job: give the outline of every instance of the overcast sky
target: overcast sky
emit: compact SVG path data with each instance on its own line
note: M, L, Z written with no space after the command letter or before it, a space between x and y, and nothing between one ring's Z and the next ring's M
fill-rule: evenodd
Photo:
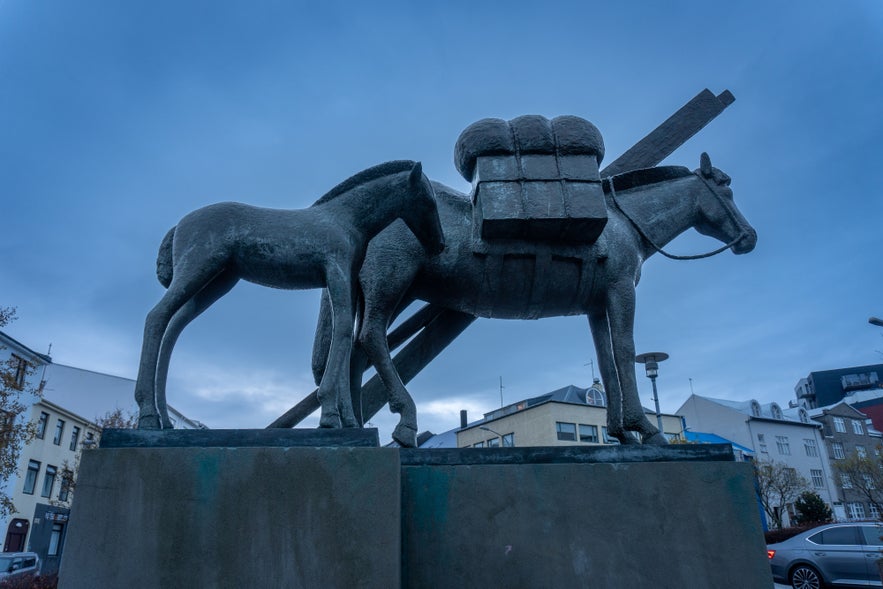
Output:
M788 403L798 380L812 371L883 362L883 330L866 323L869 315L883 316L881 155L883 151L883 2L872 0L839 3L703 2L393 2L63 1L7 0L0 2L0 304L17 306L20 318L7 333L60 363L135 378L145 315L164 293L154 274L157 249L166 231L192 209L227 199L276 208L303 208L351 174L389 159L420 159L428 176L465 192L470 188L453 167L453 145L462 128L481 118L573 114L592 120L604 134L608 164L704 88L732 91L737 102L664 162L696 168L702 151L733 178L736 203L760 235L756 251L738 258L729 252L701 261L647 260L638 290L637 350L669 352L658 379L662 410L675 411L692 391L707 396ZM212 427L263 427L313 389L310 357L319 291L278 291L242 283L184 331L172 361L168 400L185 414ZM500 405L500 376L505 404L592 379L594 351L584 316L534 321L478 320L408 387L417 400L420 429L441 432L457 425L460 408L474 418ZM671 244L670 250L691 255L720 245L691 231ZM387 440L393 419L385 409L373 421ZM638 371L643 404L652 406L650 384Z

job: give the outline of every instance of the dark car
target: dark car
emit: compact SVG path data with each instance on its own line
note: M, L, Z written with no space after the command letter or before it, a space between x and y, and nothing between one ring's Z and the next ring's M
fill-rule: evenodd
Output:
M816 589L827 586L872 587L883 587L876 560L883 557L882 525L874 522L853 523L824 525L799 534L782 542L768 545L768 554L774 580L779 583L787 583L796 589Z

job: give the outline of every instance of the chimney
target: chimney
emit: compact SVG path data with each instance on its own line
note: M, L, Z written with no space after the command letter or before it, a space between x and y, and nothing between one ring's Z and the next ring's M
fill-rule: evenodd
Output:
M467 414L467 410L461 410L460 413L460 427L461 429L466 428L468 423Z

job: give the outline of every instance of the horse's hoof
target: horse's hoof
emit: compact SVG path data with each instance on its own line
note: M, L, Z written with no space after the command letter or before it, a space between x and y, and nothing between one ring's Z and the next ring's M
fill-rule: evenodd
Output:
M417 434L416 429L403 425L399 424L393 431L392 437L400 446L408 448L417 448Z
M162 429L158 416L154 415L143 415L139 417L138 425L138 429L147 430L158 430Z
M633 435L627 434L619 439L621 445L631 446L632 445L637 445L640 443Z
M341 427L340 419L339 416L327 416L323 415L320 419L319 426L321 428L330 428L337 429Z
M660 432L656 432L656 433L650 436L643 440L643 444L656 445L666 445L669 443L666 437Z

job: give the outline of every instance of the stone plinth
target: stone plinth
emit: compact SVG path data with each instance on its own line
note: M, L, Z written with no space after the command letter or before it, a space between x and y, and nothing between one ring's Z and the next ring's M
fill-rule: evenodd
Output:
M60 574L60 587L67 589L105 587L156 588L185 587L215 588L277 587L312 589L318 587L358 587L384 589L400 587L400 467L396 450L378 448L174 447L170 448L105 448L84 452Z
M341 433L291 434L270 430L266 433L178 433L160 440L155 433L127 432L105 436L101 448L84 453L61 566L61 589L104 587L161 588L178 587L395 588L530 587L772 587L749 464L735 463L729 445L636 446L411 450L355 446L373 443L370 435L358 434L341 447L329 446ZM300 443L318 443L325 447L296 447ZM188 446L190 442L216 444L211 447ZM143 447L151 441L166 447Z
M481 449L447 450L423 460L415 451L402 452L403 587L431 588L492 587L593 587L616 588L653 587L700 587L728 589L735 587L772 587L772 577L767 560L750 464L722 461L718 446L702 461L703 445L660 448L539 448L536 462L531 460L530 449L501 449L483 453ZM667 462L680 456L688 461ZM651 462L640 462L641 454Z

